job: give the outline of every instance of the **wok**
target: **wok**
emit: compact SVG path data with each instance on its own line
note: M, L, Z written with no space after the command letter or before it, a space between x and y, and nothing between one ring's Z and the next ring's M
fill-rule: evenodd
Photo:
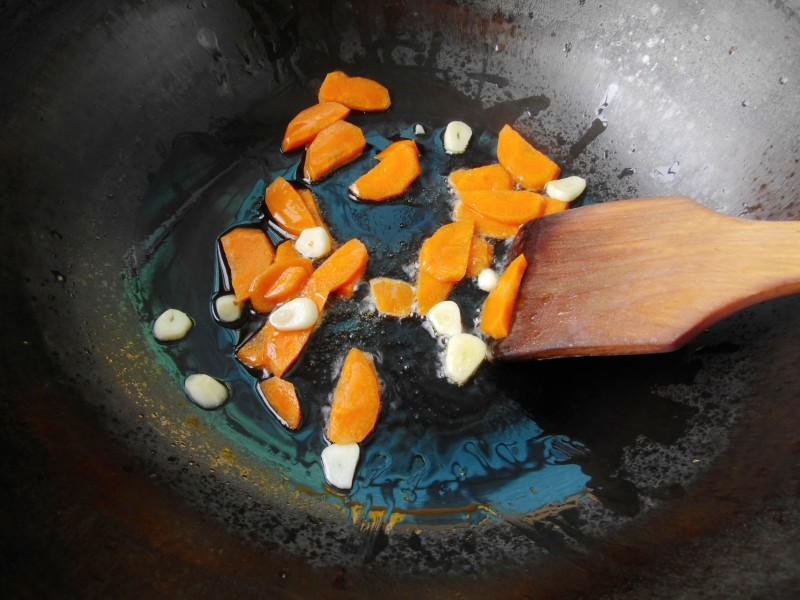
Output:
M281 131L291 114L309 103L323 74L336 68L376 78L392 90L397 128L410 127L421 114L433 128L457 117L488 133L511 121L569 171L590 179L586 203L633 196L688 195L719 211L758 219L800 219L797 178L800 8L786 1L711 3L593 1L484 3L468 1L363 3L298 1L101 3L80 1L2 4L1 170L4 411L2 426L2 581L5 597L305 596L586 597L788 597L796 593L800 544L797 338L800 334L800 303L795 297L764 303L711 328L683 350L660 356L553 361L503 367L502 376L525 393L518 408L547 434L577 442L561 462L585 475L585 490L526 512L487 507L478 523L390 522L355 519L346 499L325 497L284 477L267 445L237 444L237 421L229 414L206 414L184 400L174 365L149 340L146 310L132 302L131 284L155 251L147 236L170 228L199 196L191 176L260 161L263 141Z

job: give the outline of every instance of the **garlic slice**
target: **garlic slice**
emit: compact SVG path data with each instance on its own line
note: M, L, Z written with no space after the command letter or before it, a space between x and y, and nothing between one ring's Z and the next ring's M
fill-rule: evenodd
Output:
M484 268L479 274L477 280L477 285L480 290L487 292L492 291L497 284L499 277L496 271L490 268Z
M459 333L449 338L445 352L444 361L444 372L448 379L454 383L461 385L469 380L486 357L487 349L486 343L477 336L466 333Z
M359 445L355 443L349 444L332 444L321 451L321 456L324 475L326 480L332 485L340 489L348 489L352 488L353 481L360 454L360 450Z
M446 154L460 154L465 152L472 135L472 130L466 123L459 121L451 121L446 128L443 137L443 143Z
M434 305L428 312L426 316L436 333L443 336L451 336L457 334L462 333L462 325L460 309L456 302L449 300L445 300Z
M565 202L572 202L582 194L586 187L586 180L578 176L572 176L565 178L548 182L545 186L544 190L547 195L555 199Z
M318 321L319 313L317 306L311 299L305 298L296 298L279 307L270 314L269 321L272 326L279 331L293 331L309 329Z
M224 384L206 374L192 374L187 377L184 382L184 388L191 401L202 408L208 410L218 408L227 401L229 393L228 389Z
M194 325L186 313L176 309L166 309L156 320L153 326L153 334L156 339L163 342L180 340L186 336Z
M234 294L226 294L216 298L215 303L215 311L220 321L229 323L237 321L241 318L242 312L242 306L237 302Z
M326 256L331 252L332 246L331 240L329 235L324 227L314 227L303 230L295 241L295 247L300 254L309 259L316 259Z

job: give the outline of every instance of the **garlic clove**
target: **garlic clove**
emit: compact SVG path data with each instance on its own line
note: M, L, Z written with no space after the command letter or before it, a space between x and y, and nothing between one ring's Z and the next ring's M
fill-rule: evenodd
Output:
M332 244L329 234L324 227L312 227L302 231L295 241L295 247L301 255L312 260L326 256L331 252Z
M571 176L566 178L548 182L544 187L545 194L555 199L565 202L572 202L582 194L586 187L586 180L578 176Z
M445 351L444 362L444 372L448 379L454 383L461 385L469 380L486 357L487 351L487 344L477 336L466 333L459 333L449 338Z
M279 307L272 312L269 317L270 324L278 331L295 331L308 329L314 326L318 320L319 314L317 306L311 299L305 298L296 298Z
M459 154L464 153L468 145L472 135L472 130L466 123L459 121L451 121L446 128L443 137L443 143L445 151L449 154Z
M156 320L153 326L153 334L156 339L163 342L174 341L182 339L188 334L193 325L191 319L182 311L175 309L166 309Z
M351 489L360 455L360 450L359 445L355 443L349 444L332 444L323 449L321 455L324 475L326 480L332 485L340 489Z
M460 309L457 303L449 300L445 300L434 305L428 312L426 316L433 328L439 335L450 336L457 334L462 333L462 326Z

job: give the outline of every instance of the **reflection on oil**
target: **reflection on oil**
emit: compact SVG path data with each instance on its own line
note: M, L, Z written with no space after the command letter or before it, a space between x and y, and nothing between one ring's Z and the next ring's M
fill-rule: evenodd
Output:
M205 372L227 382L233 399L209 420L237 446L246 447L299 489L346 505L355 517L429 524L454 524L498 517L512 523L543 508L573 502L588 490L616 514L633 515L639 511L638 493L618 470L622 448L637 436L680 435L693 410L654 396L639 397L639 404L614 405L632 394L611 385L606 392L592 379L577 383L569 372L570 361L515 365L485 365L467 387L457 388L439 377L437 341L425 332L418 317L397 320L378 317L370 310L363 287L352 301L333 303L289 377L303 402L304 422L297 433L287 432L266 408L255 389L256 379L233 358L234 349L248 333L217 325L209 302L222 288L215 246L216 236L237 223L264 223L263 196L266 184L279 174L294 181L301 166L298 154L280 155L274 127L244 135L241 121L214 137L187 133L175 140L172 154L153 179L139 228L143 246L132 253L129 294L149 335L149 321L168 306L189 312L197 326L183 344L152 347L178 384L190 372ZM441 149L439 120L363 115L351 119L368 131L368 153L314 189L334 239L342 242L357 236L368 248L371 257L367 277L380 275L407 279L422 240L451 217L445 177L451 170L494 162L496 134L477 113L471 116L476 135L468 154L448 157ZM345 495L325 486L319 456L326 443L323 437L325 414L343 353L353 345L374 353L384 388L383 409L377 429L362 447L362 459L353 489ZM416 138L422 153L423 172L412 198L372 206L348 198L347 185L372 166L374 153L397 137L413 138L413 123L423 123L428 134ZM478 307L483 293L467 281L455 289L453 298L463 306ZM464 323L471 323L476 315L465 310ZM653 411L664 416L654 421Z

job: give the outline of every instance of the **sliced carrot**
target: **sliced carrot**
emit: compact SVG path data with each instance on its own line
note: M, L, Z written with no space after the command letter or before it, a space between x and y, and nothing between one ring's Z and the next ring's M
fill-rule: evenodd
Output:
M471 277L477 277L482 270L487 268L491 265L494 253L494 249L493 245L478 235L473 235L469 255L467 270L467 275Z
M296 331L278 331L268 322L238 350L236 354L238 359L246 366L256 369L263 369L276 376L282 376L295 361L302 351L311 335L312 329Z
M289 240L287 240L278 245L276 249L274 260L275 263L279 263L286 260L303 258L301 254L296 249L293 242Z
M266 234L260 229L249 227L236 227L225 234L219 239L230 271L230 280L237 302L242 303L250 298L249 290L253 281L272 264L275 253L273 246Z
M285 231L292 235L298 235L305 229L317 226L314 217L301 196L295 188L282 177L278 177L266 188L265 199L266 206L272 217Z
M565 202L554 198L546 197L544 199L545 203L544 207L543 216L546 215L552 214L566 210L569 206L569 202Z
M511 262L500 277L495 288L488 295L484 303L481 318L480 327L483 332L496 339L502 338L508 335L512 320L514 308L521 281L527 267L525 255L521 254Z
M273 377L259 382L258 386L269 408L273 411L286 427L292 430L296 430L300 424L302 415L300 402L296 392L295 386L290 382L278 377Z
M417 144L412 140L402 139L392 143L377 154L375 158L380 161L397 149L406 147L414 151L419 157L419 150Z
M417 148L413 141L410 141L413 146L400 141L392 144L375 157L382 162L357 179L349 188L356 196L363 200L379 201L397 196L405 192L421 172Z
M333 292L338 292L342 287L350 284L354 276L362 274L368 262L368 253L366 248L360 240L354 238L343 245L334 252L318 267L309 280L309 284L313 284L315 290L322 292L326 295Z
M486 217L465 206L459 201L454 205L453 218L458 221L463 220L470 220L474 222L475 232L483 236L494 239L508 239L515 236L520 227L506 224L500 222Z
M526 189L535 190L541 190L547 182L558 179L560 172L560 167L548 157L535 148L529 143L516 131L507 124L501 130L498 137L497 157L501 165L506 169L516 182Z
M477 191L490 190L495 191L514 190L514 180L501 164L493 164L485 166L469 169L462 169L452 172L449 177L449 183L458 194L469 191Z
M426 315L432 307L442 301L446 300L454 286L452 282L443 282L428 274L424 270L420 269L418 273L416 289L417 297L417 310L420 315Z
M285 302L299 294L313 271L313 265L310 259L300 258L277 260L263 273L252 282L250 290L250 299L253 307L257 312L266 313L274 309L277 304Z
M332 442L338 444L360 443L374 430L381 408L381 387L371 355L353 347L345 359L338 382L335 389L327 431L327 437Z
M353 160L361 154L366 146L366 140L360 128L345 121L337 121L320 132L308 147L305 158L304 171L304 177L310 181L317 181L332 171Z
M462 193L460 197L465 206L482 215L496 221L510 225L519 226L541 215L544 209L544 200L542 196L536 193L528 191L471 191Z
M462 220L444 225L423 243L420 253L420 270L424 271L441 281L454 283L459 281L465 276L467 267L474 228L474 222L467 220Z
M362 280L366 271L367 265L365 262L362 267L353 273L353 275L344 283L335 290L339 296L345 299L351 299L355 292L356 287Z
M237 351L237 356L242 363L252 368L264 369L277 376L282 376L298 358L312 334L314 328L297 331L278 331L268 322ZM368 257L366 247L356 238L343 245L327 258L309 278L299 296L308 298L315 302L321 313L330 293L336 291L352 279L353 275L367 264Z
M350 111L346 106L336 102L322 102L306 109L297 114L289 123L286 129L281 148L283 152L288 152L311 142L321 130L335 122L346 118Z
M370 288L379 312L385 314L398 317L405 317L412 314L415 295L415 290L413 285L401 280L383 277L370 279Z
M362 111L382 111L388 109L391 103L388 89L376 81L361 77L351 77L340 71L335 71L328 74L324 80L319 91L319 102L338 102L351 109Z
M306 188L300 188L298 192L308 211L311 214L316 226L327 227L320 212L319 207L312 191Z

